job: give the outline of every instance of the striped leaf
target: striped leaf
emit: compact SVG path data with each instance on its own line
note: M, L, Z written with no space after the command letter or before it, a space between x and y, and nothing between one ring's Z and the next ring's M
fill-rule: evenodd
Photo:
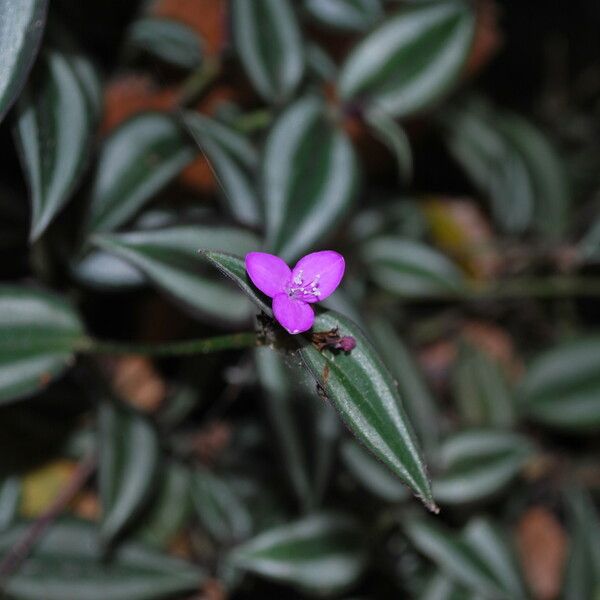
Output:
M367 112L365 116L366 121L374 135L378 140L388 148L395 157L401 181L406 185L410 183L413 173L413 161L412 150L409 139L406 133L399 123L381 111L374 109Z
M231 6L233 34L237 52L247 74L258 93L266 100L273 103L280 103L289 98L301 80L304 70L304 50L300 30L290 0L232 0Z
M361 255L368 268L368 273L379 286L393 294L406 298L425 296L451 296L459 292L464 283L462 275L456 266L442 254L421 242L395 237L381 236L366 242L361 248Z
M318 21L323 24L336 29L351 31L363 31L367 30L383 17L383 8L380 0L306 0L305 3L306 10Z
M469 3L463 0L446 0L439 2L426 2L405 7L362 40L350 54L342 68L338 84L342 97L348 100L357 97L366 99L367 103L394 117L406 116L430 105L444 95L456 82L465 62L473 38L475 18Z
M47 7L47 0L20 0L16 3L12 0L0 0L0 23L2 23L2 33L0 37L0 122L2 120L18 96L24 85L37 53L44 30Z
M463 536L465 540L485 562L488 567L507 594L512 599L524 599L528 597L524 587L522 576L520 572L515 552L502 530L486 518L477 517L470 520L464 529Z
M411 422L414 426L418 437L428 454L434 455L439 441L441 418L434 398L427 386L419 367L411 355L410 351L395 331L393 324L382 317L369 319L369 330L384 362L397 382L398 388L406 410Z
M178 21L163 18L145 17L135 21L129 30L126 42L129 48L144 51L170 64L187 69L197 68L202 62L202 50L201 41L193 29Z
M173 461L166 464L165 468L161 469L159 485L154 498L143 514L139 528L135 532L135 538L148 545L159 548L166 547L175 537L187 521L193 508L189 498L190 480L190 472L186 467Z
M100 537L104 545L111 544L143 509L153 490L159 464L159 444L158 435L148 421L138 415L120 408L108 402L104 402L99 409L99 490L102 507L102 517L100 525Z
M147 112L140 114L125 122L106 139L101 150L96 175L91 194L91 200L86 226L88 232L106 232L115 230L134 216L140 208L171 181L195 157L195 150L173 117L167 114L154 112Z
M365 565L365 549L361 532L354 520L340 515L318 514L265 531L242 546L237 547L230 556L233 564L244 570L278 582L290 584L312 594L338 593L351 586L361 575Z
M532 123L513 113L496 111L484 102L476 99L472 99L461 105L448 109L442 118L450 151L479 189L488 196L495 219L504 230L510 233L520 233L529 228L549 238L555 238L563 233L568 223L570 192L567 178L563 164L549 141Z
M566 342L542 354L530 366L520 389L521 408L530 419L558 429L577 431L597 431L600 427L600 338L589 338Z
M596 599L600 593L600 520L597 510L594 506L593 500L587 492L577 488L567 490L566 496L569 530L570 534L569 553L564 577L562 599L567 600L577 600L581 598L591 598Z
M568 178L563 161L545 135L528 120L513 113L503 112L499 118L499 127L514 151L522 157L531 181L534 197L534 219L532 225L534 229L547 237L556 239L565 233L569 223L570 192Z
M244 254L258 247L258 239L251 233L236 228L182 225L154 230L135 231L129 233L93 236L92 242L98 247L119 257L138 269L154 284L194 316L214 318L225 323L241 323L248 319L250 306L246 299L220 279L216 279L207 273L199 254L200 250L218 250L225 248Z
M0 404L20 399L42 389L51 381L63 373L73 362L76 345L84 337L84 330L80 318L69 304L62 298L49 293L16 286L1 285L0 290Z
M434 479L433 488L435 497L443 504L458 504L472 502L487 498L505 488L516 476L530 457L533 450L528 440L518 434L501 430L481 429L473 429L456 434L448 438L439 448L439 457L444 469L443 473Z
M67 55L54 51L50 51L44 54L19 100L17 107L17 120L15 134L31 195L32 215L30 239L35 242L70 198L87 162L92 130L97 118L90 104L86 83L81 78L75 63Z
M337 328L341 335L349 335L355 338L357 345L350 353L319 351L306 339L300 342L300 355L306 367L321 387L347 426L360 442L402 480L406 483L430 510L437 511L431 492L425 465L420 455L412 429L402 405L395 382L366 337L352 321L332 311L323 311L316 318L313 330L318 331L328 331Z
M3 591L13 600L72 600L161 600L167 597L184 595L198 590L207 576L203 570L183 560L162 554L135 543L122 543L106 560L98 543L96 529L92 524L66 520L50 525L20 569L9 578ZM30 524L24 523L13 527L0 535L0 553L6 552L21 541Z
M485 598L508 600L516 600L526 598L520 587L519 575L512 563L510 551L494 529L484 521L471 521L467 526L463 535L459 535L433 523L433 520L404 519L404 529L407 535L416 548L433 562L455 582L473 592L481 594Z
M248 537L252 530L252 518L246 506L229 484L223 479L205 469L197 469L192 475L191 493L193 506L204 529L218 542L224 544L238 543Z
M350 208L355 192L357 164L353 148L346 134L327 121L324 103L316 97L308 96L297 101L286 109L276 122L267 139L263 160L262 190L264 195L266 224L266 243L270 251L289 261L298 258L317 243L333 233Z
M254 355L258 377L263 391L264 401L271 425L276 436L284 474L288 478L301 506L306 509L313 504L313 492L303 445L304 437L295 417L293 409L293 389L290 379L291 374L281 357L270 349L262 347L255 350Z
M233 281L244 294L263 312L269 316L272 316L271 305L271 300L254 287L247 274L244 259L238 256L218 251L202 251L202 256L214 266L223 275Z
M378 497L389 502L402 502L409 497L408 488L381 463L376 459L359 444L347 439L342 445L340 451L343 463L350 472L365 488Z
M460 348L458 360L454 367L453 378L453 392L462 417L462 421L467 425L479 426L508 427L515 423L515 410L513 394L500 365L479 349L467 343L463 343Z
M22 486L20 478L16 476L4 477L0 482L0 531L3 531L16 522L19 515L19 507L21 499L21 494Z
M254 182L259 160L259 156L255 149L246 138L227 126L197 113L189 112L184 115L184 123L190 133L207 158L219 182L226 207L231 216L243 225L258 226L263 221Z

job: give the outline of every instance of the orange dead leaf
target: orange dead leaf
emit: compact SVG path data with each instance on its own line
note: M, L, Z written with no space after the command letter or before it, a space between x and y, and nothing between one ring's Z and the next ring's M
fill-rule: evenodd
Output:
M104 91L104 112L100 130L106 134L129 118L143 111L150 110L166 111L170 109L176 101L177 91L176 87L159 88L149 76L128 74L117 77L108 82Z
M78 494L71 503L72 512L78 517L86 520L95 522L98 521L101 513L100 504L97 494L89 491L85 491Z
M166 385L153 366L149 359L139 356L127 356L114 359L110 367L112 378L112 384L117 394L139 410L150 413L156 411L162 403L166 395Z
M567 536L564 530L552 512L543 506L535 506L522 515L517 527L517 538L519 554L525 578L536 600L552 600L558 597L561 587L567 547Z
M466 76L471 77L480 71L493 57L498 51L503 43L503 37L498 25L499 13L496 3L492 0L479 0L476 6L476 26L473 43L464 69Z

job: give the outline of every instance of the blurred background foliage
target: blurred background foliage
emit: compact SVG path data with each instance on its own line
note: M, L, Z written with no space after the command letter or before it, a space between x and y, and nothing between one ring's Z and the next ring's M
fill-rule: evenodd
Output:
M599 450L600 412L600 270L600 4L593 0L137 0L0 0L0 546L1 597L29 600L115 600L332 597L353 598L600 600ZM322 348L308 335L293 349L263 313L253 334L256 310L225 273L268 315L270 309L248 284L238 257L261 247L292 262L313 249L335 248L347 258L346 280L317 319L315 330L339 329L359 342L350 354Z

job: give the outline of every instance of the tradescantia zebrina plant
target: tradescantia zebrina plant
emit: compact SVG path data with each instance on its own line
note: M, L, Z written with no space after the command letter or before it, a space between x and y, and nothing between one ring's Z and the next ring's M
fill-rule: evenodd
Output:
M598 435L600 425L599 259L597 93L583 40L597 38L600 16L594 9L569 11L571 59L556 59L566 11L554 5L535 10L536 36L531 36L531 4L481 0L146 0L110 4L101 0L0 0L0 554L0 597L16 600L141 600L216 598L353 598L599 600Z

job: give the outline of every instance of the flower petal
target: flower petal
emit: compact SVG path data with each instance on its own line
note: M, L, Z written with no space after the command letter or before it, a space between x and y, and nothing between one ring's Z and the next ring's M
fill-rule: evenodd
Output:
M280 258L271 254L259 252L252 252L246 255L245 260L246 269L249 276L254 285L261 291L268 296L272 298L285 291L287 285L291 278L291 271L287 264Z
M291 297L287 293L277 294L273 300L273 313L278 322L291 334L297 334L306 331L312 327L314 320L314 313L312 308L304 302Z
M300 286L305 287L306 292L302 299L308 302L316 302L325 299L333 293L341 281L343 277L345 269L345 262L343 256L337 252L328 250L309 254L300 259L292 271L292 279L297 285L300 280L302 282ZM315 287L318 293L311 293Z

